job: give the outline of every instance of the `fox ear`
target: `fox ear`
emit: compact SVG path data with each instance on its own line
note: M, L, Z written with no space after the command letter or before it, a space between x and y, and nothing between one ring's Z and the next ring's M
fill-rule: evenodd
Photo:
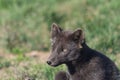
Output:
M61 33L62 29L55 23L53 23L51 27L51 32L52 38L55 37L56 37Z
M77 29L77 30L73 32L73 40L77 42L83 43L84 39L84 34L82 30L81 29Z

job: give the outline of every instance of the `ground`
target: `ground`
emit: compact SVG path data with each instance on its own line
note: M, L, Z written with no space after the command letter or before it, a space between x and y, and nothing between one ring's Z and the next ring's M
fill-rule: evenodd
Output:
M52 68L51 70L51 67L46 64L46 61L48 57L50 54L50 52L36 51L32 51L27 53L21 54L6 53L1 51L0 54L0 80L52 80L55 73L59 70L65 69L64 67L56 68L58 69ZM113 60L115 60L115 62L119 68L120 63L119 56L120 58L120 54L117 54L113 56L110 55L109 57ZM49 73L49 77L48 75ZM47 79L46 77L47 75Z
M38 73L33 74L35 73L31 74L32 73L28 74L30 73L28 72L39 71L34 68L35 67L39 65L40 68L40 65L38 64L46 64L46 61L49 54L48 53L50 52L35 51L31 51L33 52L25 53L24 55L18 54L20 55L15 54L0 52L0 73L1 77L0 75L0 80L17 80L15 79L22 80L28 80L29 78L34 78L32 77ZM26 69L27 67L28 69L28 70ZM29 79L31 80L33 79ZM32 70L34 71L31 71ZM21 77L23 78L20 78Z

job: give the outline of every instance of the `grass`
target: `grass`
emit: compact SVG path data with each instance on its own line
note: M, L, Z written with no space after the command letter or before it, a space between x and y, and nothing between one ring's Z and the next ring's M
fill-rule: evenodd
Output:
M34 0L0 0L1 2L1 12L0 17L1 15L0 21L2 41L0 41L2 45L14 52L14 48L18 48L18 49L27 51L34 50L49 50L49 43L50 45L49 38L49 33L51 24L54 22L58 23L61 26L65 28L74 29L79 28L79 27L85 30L85 33L90 46L94 47L102 48L107 46L103 46L100 44L104 43L108 46L107 49L118 42L120 37L119 33L118 33L120 29L120 18L119 14L120 12L119 7L120 1L118 0L109 0L111 1L105 0L97 0L99 1L93 0L95 1L87 0L73 0L75 1L69 0L71 1L65 0L67 1L52 0L46 1L38 0L32 1ZM95 42L95 40L97 40L96 44L92 45L93 41ZM117 44L118 47L120 44ZM44 36L44 34L46 35L48 36ZM108 40L107 42L106 40L107 38Z
M65 70L66 69L64 65L54 68L49 66L46 64L41 63L40 59L36 59L35 57L30 57L22 55L14 55L15 57L11 59L10 58L8 62L8 59L4 58L1 59L0 66L0 71L1 69L0 75L1 75L0 79L3 80L27 80L25 79L29 80L27 79L34 80L53 80L54 78L55 73L56 73L61 70Z
M115 42L119 42L120 37L119 33L120 27L120 17L119 13L120 13L119 7L120 1L118 0L97 0L99 1L93 0L95 1L87 0L77 0L71 1L73 0L67 1L69 0L64 1L54 0L45 1L41 0L34 0L36 1L30 0L0 0L1 3L0 8L1 13L0 14L1 18L0 19L0 24L1 36L0 34L1 39L0 43L2 47L3 48L9 50L13 52L16 50L22 51L24 52L34 50L43 50L48 51L50 47L50 40L49 42L50 34L49 36L50 28L51 24L54 22L58 23L61 27L67 29L71 29L82 28L85 32L87 41L91 47L96 48L104 52L105 50L103 48L109 49L110 48L116 49L113 51L119 51L119 48L120 44ZM96 43L93 45L91 44ZM48 36L43 36L46 35ZM117 53L119 52L114 52Z
M87 42L90 47L104 53L109 57L119 66L120 66L120 61L119 57L120 51L119 46L120 48L120 32L119 34L120 28L120 8L119 10L120 4L120 0L0 0L0 49L6 53L13 53L18 56L15 60L8 60L3 58L0 62L0 66L1 70L8 72L10 74L6 77L4 77L0 78L2 80L16 80L16 76L19 74L18 78L21 80L27 76L23 76L24 74L28 76L26 77L35 80L53 80L53 77L56 72L61 69L65 70L65 67L53 68L50 67L44 64L39 63L39 64L33 59L24 57L24 53L32 51L34 50L43 51L49 51L50 49L50 33L51 25L54 21L55 22L61 26L62 28L67 29L75 30L77 28L81 28L84 30L86 39ZM26 65L28 66L19 66L20 63L25 63L23 64L30 63ZM17 72L12 68L18 69L18 73L14 73L13 71Z

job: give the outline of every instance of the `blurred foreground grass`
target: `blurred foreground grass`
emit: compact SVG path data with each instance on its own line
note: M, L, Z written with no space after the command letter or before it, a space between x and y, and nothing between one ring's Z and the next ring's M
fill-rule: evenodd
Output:
M59 24L62 28L67 29L75 30L77 28L81 28L84 30L87 42L89 46L104 53L114 61L118 66L120 69L120 58L119 60L120 54L120 0L0 0L0 51L12 53L16 56L14 59L9 59L9 55L8 58L0 57L0 76L0 80L24 80L29 78L32 80L53 80L53 76L58 70L65 69L65 67L63 66L56 69L52 68L48 66L44 63L39 62L39 58L35 59L36 58L26 57L24 55L24 53L29 52L33 50L39 50L48 51L50 48L50 27L53 22L55 22ZM1 52L0 55L1 57Z
M62 65L58 67L53 67L49 66L44 62L46 62L46 58L47 57L43 58L42 57L40 54L48 56L48 53L38 52L36 53L38 54L34 54L34 52L30 52L32 53L20 54L17 55L13 54L6 54L6 56L3 54L0 58L0 80L54 80L54 78L55 74L59 71L64 71L62 70L66 71L66 69L65 65ZM110 55L109 57L115 62L116 62L117 65L120 70L120 61L119 59L120 55ZM10 56L12 57L9 57Z
M13 55L12 53L13 57L14 58L9 58L9 59L2 57L1 56L0 63L0 80L53 80L54 78L55 73L59 71L60 70L65 70L65 66L63 65L56 68L51 67L44 63L40 61L42 59L40 59L41 57L28 56L20 54L18 55Z

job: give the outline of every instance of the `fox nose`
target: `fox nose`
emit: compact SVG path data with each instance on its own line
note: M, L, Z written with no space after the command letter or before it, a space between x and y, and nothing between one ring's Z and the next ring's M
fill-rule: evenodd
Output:
M52 62L51 61L47 61L47 64L50 65L51 65Z

